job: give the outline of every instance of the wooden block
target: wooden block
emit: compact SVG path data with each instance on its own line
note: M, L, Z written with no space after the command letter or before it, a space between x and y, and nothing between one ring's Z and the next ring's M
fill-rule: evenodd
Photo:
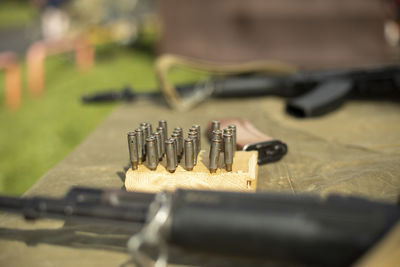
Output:
M5 94L4 92L5 97L5 101L6 107L12 110L17 110L21 103L21 68L17 58L16 54L12 52L4 52L0 54L0 70L5 70Z
M174 173L171 173L166 170L166 163L165 158L158 166L156 170L152 171L147 168L145 164L140 165L138 169L134 171L130 168L126 173L125 186L127 191L134 191L157 192L164 190L173 190L177 188L212 190L249 191L255 191L258 171L257 159L258 155L258 151L236 151L232 168L232 172L227 172L224 168L220 168L224 166L222 153L220 159L219 168L216 173L211 174L208 169L209 161L209 151L202 150L199 155L197 164L192 171L185 171L183 160Z

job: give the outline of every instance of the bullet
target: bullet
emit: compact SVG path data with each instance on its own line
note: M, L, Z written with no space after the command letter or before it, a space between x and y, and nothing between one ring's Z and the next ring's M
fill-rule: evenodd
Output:
M229 172L232 171L233 157L233 139L232 134L226 133L224 135L224 158L226 170Z
M237 136L237 130L236 125L232 125L234 124L228 126L228 128L232 130L233 142L233 149L234 153L236 152L237 148L237 142L236 144Z
M190 138L186 138L184 141L184 147L185 163L185 167L187 171L192 171L195 164L194 163L194 155L195 157L194 148L194 143L192 139Z
M216 138L222 140L223 140L222 133L223 135L222 130L215 130L211 133L213 134L212 139Z
M178 133L179 135L178 141L179 147L178 151L181 158L183 155L184 150L184 146L183 129L180 127L176 127L174 130L174 132Z
M174 144L174 140L170 138L165 141L166 156L167 162L167 170L172 173L175 172L177 164L176 165L175 149Z
M232 129L228 128L224 129L223 130L223 134L231 134L231 136L233 132Z
M220 128L220 121L214 120L213 120L211 124L211 132L216 131L214 130L219 130Z
M223 142L223 134L222 130L215 130L211 133L213 133L212 138L215 138L221 140L222 144ZM224 145L221 145L220 150L220 152L223 152L224 150Z
M136 132L129 132L127 135L130 159L132 170L136 170L138 167L138 153L136 136Z
M146 140L151 134L150 130L147 124L143 126L141 126L139 127L143 130L144 140Z
M163 157L165 153L165 141L167 138L168 137L164 135L164 132L163 127L157 127L157 132L159 132L161 137L161 152Z
M141 130L142 128L143 134L143 140L144 138L143 145L143 161L145 161L147 152L146 144L146 140L150 135L149 129L148 125L143 125L145 126L140 126Z
M143 128L148 128L148 136L146 138L153 132L152 129L152 125L150 123L146 122L142 122L141 124L140 122L140 127Z
M150 170L154 170L157 168L158 162L157 147L156 140L154 136L151 136L146 139L147 161L147 166Z
M198 136L198 150L200 153L201 149L201 129L200 125L196 124L191 126L193 127L192 128L196 129Z
M152 124L148 123L147 122L148 129L149 127L149 132L152 133L153 133L153 131Z
M193 140L194 154L194 165L197 165L197 160L198 150L197 146L198 144L197 131L192 131L188 133L188 137L192 139Z
M139 128L135 130L136 134L137 147L138 153L138 164L141 164L144 160L145 162L145 158L144 147L145 147L143 131L141 128Z
M223 129L223 135L221 136L224 136L224 134L231 134L232 136L232 129L229 129L225 128L227 129ZM222 151L225 151L225 147L223 144L223 148ZM232 138L233 140L233 137Z
M174 150L175 148L174 152L176 165L177 168L179 162L178 153L178 142L177 138L172 136L171 139L173 140L174 144Z
M174 131L180 132L183 132L183 129L180 127L176 127L175 126Z
M200 150L200 136L197 129L193 127L189 129L189 133L195 133L196 135L196 151L197 155L199 154Z
M178 132L174 132L171 134L171 138L172 137L176 139L177 151L177 161L180 162L181 157L182 153L181 153L183 146L182 148L182 143L180 141L180 134Z
M163 127L164 135L166 139L168 136L167 121L165 120L160 120L159 123L159 127Z
M163 145L163 143L161 137L162 134L159 132L154 132L153 135L155 137L157 145L157 153L159 161L161 161L163 157L162 149Z
M218 138L213 138L211 142L211 145L209 157L209 167L210 173L215 173L218 167L220 152L222 144L222 140Z

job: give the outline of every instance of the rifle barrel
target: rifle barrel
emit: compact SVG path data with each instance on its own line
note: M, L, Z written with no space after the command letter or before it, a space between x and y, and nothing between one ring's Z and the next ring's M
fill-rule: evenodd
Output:
M118 222L135 223L144 224L146 220L149 206L151 202L149 198L140 199L134 196L136 202L126 203L128 199L122 193L121 201L116 194L116 198L108 197L109 202L104 201L104 197L96 200L89 194L86 195L82 193L73 198L70 195L64 198L58 199L37 197L29 198L22 198L6 196L0 196L0 210L23 215L26 219L33 220L41 218L48 218L66 220L66 219L79 220L99 221L113 223Z

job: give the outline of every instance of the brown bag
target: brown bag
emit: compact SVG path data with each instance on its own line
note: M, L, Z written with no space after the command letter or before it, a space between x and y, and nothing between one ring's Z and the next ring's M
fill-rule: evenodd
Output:
M158 48L161 53L170 53L209 61L230 63L254 60L274 60L287 62L307 69L358 66L367 64L386 63L394 60L394 52L385 41L384 34L384 23L387 16L385 10L384 1L376 0L309 0L305 1L291 0L218 0L161 0L160 5L160 13L163 35Z

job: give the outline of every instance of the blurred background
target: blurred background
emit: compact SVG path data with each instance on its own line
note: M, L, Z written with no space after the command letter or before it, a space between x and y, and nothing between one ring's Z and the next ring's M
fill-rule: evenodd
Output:
M85 105L81 101L82 95L107 90L118 90L126 86L132 87L135 92L151 92L160 91L153 66L157 57L164 54L173 54L216 63L234 64L258 60L271 60L285 63L303 70L313 70L364 66L398 62L399 30L399 0L310 0L306 1L286 0L219 0L84 0L0 0L0 192L19 195L23 193L85 138L118 104ZM187 69L172 75L173 82L184 82L203 77Z

